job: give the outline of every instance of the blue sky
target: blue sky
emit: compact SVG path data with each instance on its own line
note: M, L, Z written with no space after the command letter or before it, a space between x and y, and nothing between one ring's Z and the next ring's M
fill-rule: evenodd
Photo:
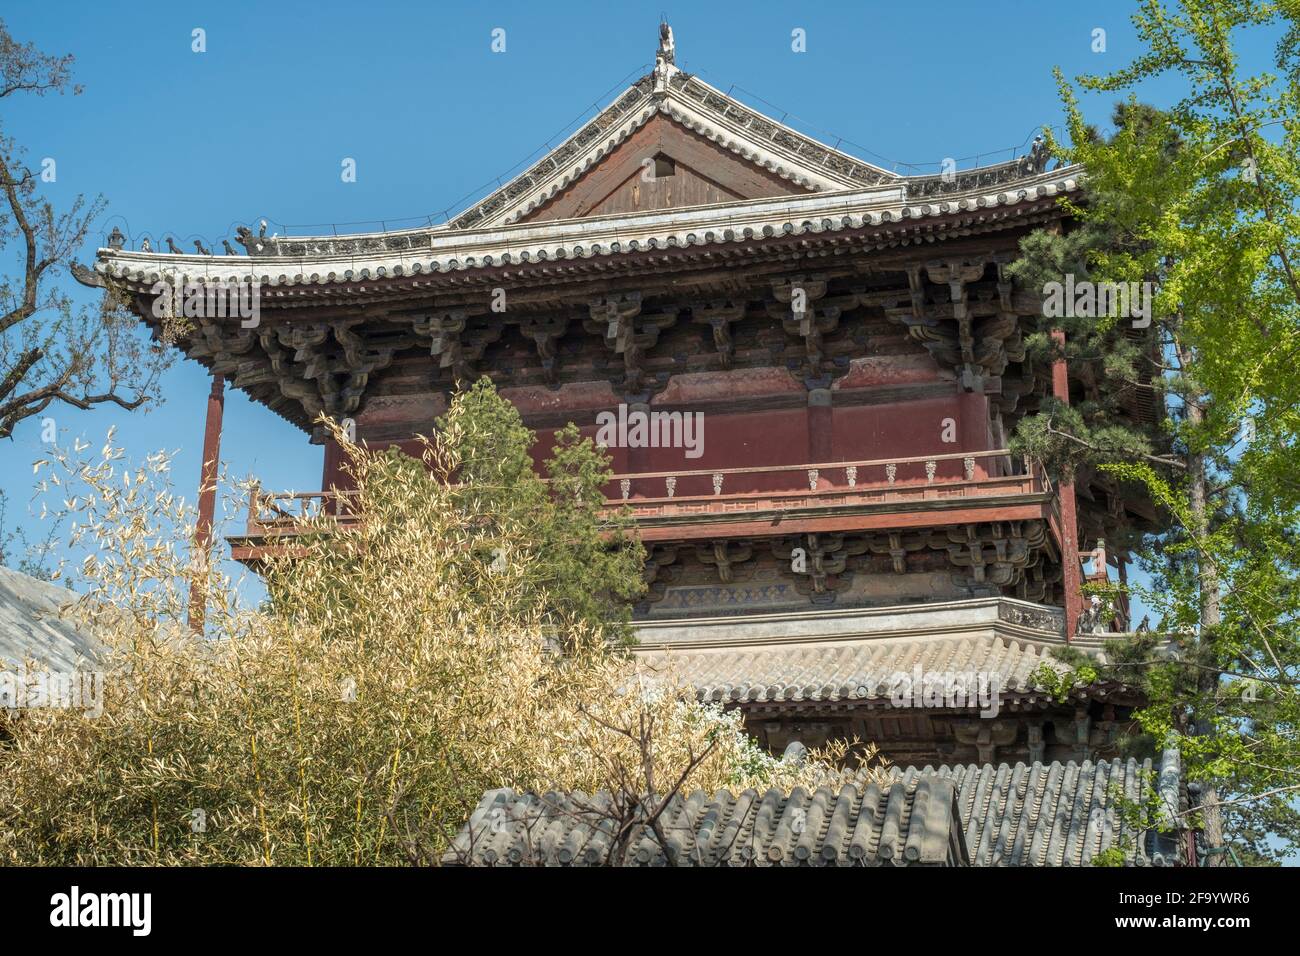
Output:
M569 130L653 64L661 6L675 30L679 66L810 133L881 165L914 164L932 172L945 157L998 162L1026 144L1039 126L1062 121L1051 70L1058 65L1068 74L1116 69L1136 53L1129 2L1064 3L1054 0L900 3L601 3L518 3L266 2L89 4L46 1L4 11L9 31L51 53L72 53L83 95L6 102L4 129L27 148L29 162L55 157L59 180L43 188L59 209L80 193L109 199L108 219L81 256L84 263L115 223L131 238L169 234L217 248L237 225L267 218L281 234L407 225L460 208ZM54 410L62 444L81 434L97 445L110 425L134 457L162 448L172 450L181 491L197 485L208 378L196 363L180 360L163 380L163 404L145 415L103 408L88 413ZM234 475L254 475L269 489L315 490L320 484L321 450L276 416L233 392L227 398L222 455ZM42 454L39 424L30 420L11 442L0 442L0 487L10 494L11 514L39 535L35 519L25 514L32 487L31 462ZM1109 101L1084 98L1098 122L1109 118ZM341 182L340 162L356 159L357 182ZM491 52L492 30L505 29L506 51ZM805 30L807 52L792 52L791 32ZM206 30L206 53L191 50L195 28ZM1106 30L1106 52L1092 52L1097 28ZM1167 103L1171 89L1155 86L1146 98ZM1244 58L1262 63L1268 49L1245 49Z

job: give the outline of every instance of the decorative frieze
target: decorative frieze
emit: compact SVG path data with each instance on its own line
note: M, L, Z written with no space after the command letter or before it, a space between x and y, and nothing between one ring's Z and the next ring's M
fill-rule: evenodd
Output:
M999 619L1016 624L1055 634L1064 634L1064 611L1047 608L1029 608L1003 602L998 605Z

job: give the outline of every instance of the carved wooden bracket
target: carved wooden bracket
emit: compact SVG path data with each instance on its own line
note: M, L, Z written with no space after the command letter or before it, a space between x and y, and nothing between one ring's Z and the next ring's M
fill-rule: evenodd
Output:
M653 314L642 314L642 294L635 292L613 294L592 300L589 305L591 318L583 324L590 331L602 334L607 347L623 358L625 374L622 387L625 395L630 401L649 401L650 394L643 365L645 355L657 342L661 332L675 323L679 314L678 310Z
M976 747L979 764L996 763L996 748L1008 746L1015 742L1018 730L1018 722L1011 720L986 720L952 721L953 734L960 744Z
M340 392L338 413L350 414L360 407L370 376L375 372L389 366L398 351L413 344L413 338L402 336L388 339L381 344L371 344L362 336L354 332L353 328L363 323L362 318L333 322L331 326L335 339L342 348L343 362L333 370L345 377Z
M559 388L559 372L556 345L568 329L570 319L564 316L545 316L543 317L527 317L521 323L520 329L523 335L534 342L539 356L546 382L553 388Z
M1042 550L1034 554L1016 586L1016 595L1023 600L1038 603L1048 603L1055 593L1056 589L1062 578L1062 569L1060 565L1046 562Z
M1002 412L1013 412L1020 398L1034 388L1032 369L1021 378L1007 383L1002 377L1009 363L1024 361L1025 353L1019 318L1038 314L1042 306L1034 297L1016 293L1005 272L1006 255L989 258L940 260L904 266L908 281L908 298L898 297L883 309L890 319L906 326L911 336L925 346L938 361L955 369L962 390L1001 396L995 401ZM947 287L947 295L936 301L928 300L923 274L933 282ZM990 263L997 268L997 282L980 285Z
M747 542L724 540L716 540L704 545L696 545L696 557L702 564L715 566L721 583L729 583L738 578L734 567L752 560L754 548Z
M771 285L776 302L768 306L769 315L781 321L784 331L803 340L805 356L802 370L807 388L827 388L833 380L825 363L824 338L838 329L842 314L859 304L856 295L840 295L827 299L828 283L824 278L816 276L774 280Z
M796 588L800 593L809 594L814 601L830 598L833 592L846 586L848 582L842 576L849 558L864 553L869 545L865 538L838 533L811 533L791 539L777 539L772 542L772 552L780 561L787 562L796 576Z
M969 570L968 579L970 583L1008 587L1018 585L1037 551L1045 545L1047 538L1046 523L1040 520L983 523L947 529L932 536L931 547L947 550L952 565Z
M498 322L471 324L471 318L465 310L456 309L437 312L413 320L412 329L417 336L430 342L430 354L439 357L439 368L450 368L453 383L458 386L471 382L476 376L476 364L482 357L488 345L499 340L504 327Z
M738 322L744 317L746 310L745 301L715 300L693 309L692 322L710 325L712 331L714 343L721 361L722 368L731 369L734 348L731 335L731 324Z
M641 600L642 605L656 603L664 598L667 585L673 581L680 569L672 566L676 563L680 546L676 544L658 544L646 546L646 558L642 573L642 579L647 587L647 594Z
M871 553L879 555L889 554L892 559L894 571L901 574L906 572L906 554L928 548L931 536L926 532L911 533L898 531L871 535L867 539L868 547Z

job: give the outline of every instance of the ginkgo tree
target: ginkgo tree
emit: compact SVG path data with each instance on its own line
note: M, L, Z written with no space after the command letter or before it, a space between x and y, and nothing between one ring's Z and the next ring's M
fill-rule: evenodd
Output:
M1174 9L1146 0L1132 19L1144 50L1128 65L1104 76L1058 77L1070 139L1053 151L1085 166L1086 199L1074 205L1073 228L1027 237L1014 273L1027 286L1068 276L1100 282L1150 283L1155 295L1150 326L1119 315L1052 321L1066 335L1063 347L1042 330L1035 343L1040 357L1059 357L1094 368L1100 386L1090 400L1071 407L1050 400L1018 426L1017 445L1067 471L1086 466L1144 490L1161 510L1161 529L1135 543L1154 584L1136 589L1159 616L1155 633L1116 647L1101 675L1143 687L1150 703L1137 715L1151 737L1177 743L1184 756L1206 866L1270 860L1291 853L1300 837L1300 712L1297 708L1297 671L1300 661L1300 462L1297 455L1300 405L1300 1L1182 0ZM1144 426L1121 413L1122 398L1146 385L1163 395L1163 419ZM1081 93L1127 93L1115 108L1113 133L1104 137L1084 114ZM1160 78L1178 83L1177 101L1159 110L1137 101L1147 82ZM1243 36L1275 44L1270 66L1242 64L1235 50Z

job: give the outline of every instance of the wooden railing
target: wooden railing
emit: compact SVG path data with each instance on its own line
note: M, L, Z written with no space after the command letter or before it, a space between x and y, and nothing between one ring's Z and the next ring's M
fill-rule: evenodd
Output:
M929 498L982 497L1052 491L1050 481L1040 466L1012 455L1006 448L987 451L859 461L616 474L606 488L606 507L630 506L638 518L715 510L760 510L767 505L785 510L868 501L922 501ZM314 516L329 515L345 523L356 519L355 491L328 491L270 494L255 487L250 499L248 534L285 533Z
M906 488L983 483L993 479L1021 477L1031 473L1022 459L1013 459L1008 449L899 458L800 464L616 474L612 481L620 496L606 495L611 503L641 499L655 501L683 498L714 498L787 493L805 494L832 491L853 491L870 488Z

